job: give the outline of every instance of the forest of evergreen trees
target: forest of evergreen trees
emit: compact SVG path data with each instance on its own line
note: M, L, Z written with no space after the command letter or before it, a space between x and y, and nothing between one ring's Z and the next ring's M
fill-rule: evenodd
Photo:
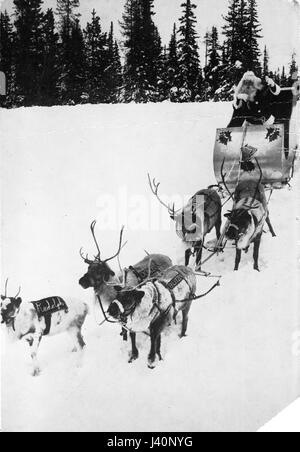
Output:
M246 70L254 70L256 74L272 76L282 86L292 85L297 71L295 55L291 56L290 68L279 68L273 71L269 68L269 53L267 47L261 55L262 30L259 20L256 0L230 0L227 13L223 17L224 25L220 31L214 26L203 38L197 33L196 5L190 0L183 0L182 13L174 27L168 46L163 45L158 28L155 24L154 0L126 0L122 19L120 24L123 40L116 41L113 23L109 30L103 30L100 18L95 10L91 11L90 19L84 29L80 21L79 0L57 0L57 11L43 9L43 0L14 0L14 12L10 16L6 11L0 14L0 70L6 75L7 87L6 96L0 96L1 107L72 105L80 103L159 102L169 99L173 102L192 102L228 100L232 98L233 87ZM200 61L199 43L201 38L205 45L205 61Z

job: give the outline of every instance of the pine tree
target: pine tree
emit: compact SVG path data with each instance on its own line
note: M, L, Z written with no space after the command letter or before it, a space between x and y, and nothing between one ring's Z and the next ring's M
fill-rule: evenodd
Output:
M70 37L72 32L72 25L75 25L76 21L80 16L80 14L76 12L80 5L80 0L57 0L57 13L59 17L60 28L66 35L66 36Z
M10 107L12 103L13 85L13 30L10 18L6 10L4 13L0 13L0 71L5 74L5 78L6 86L5 85L6 93L5 97L0 96L0 106Z
M42 105L52 106L58 103L58 84L59 76L58 53L58 39L59 37L55 29L55 23L54 14L52 9L48 9L43 17L42 24L43 46L43 68L41 76L40 91Z
M285 87L288 86L288 79L286 75L286 70L284 66L283 66L280 79L280 85L281 87Z
M225 41L224 45L226 49L227 64L234 65L239 58L240 54L239 44L240 46L240 36L241 26L239 25L240 13L240 0L230 0L229 7L227 16L223 16L225 23L223 27L223 33L225 37Z
M219 99L218 94L218 90L220 87L221 75L220 71L221 67L221 53L220 55L221 47L219 41L219 36L217 28L214 26L211 32L206 34L207 58L207 64L204 70L205 76L206 96L206 100L210 99L217 100Z
M134 101L139 102L156 101L159 97L158 82L162 51L160 37L156 26L153 21L153 0L127 0L125 6L122 24L123 35L125 39L124 43L125 51L124 83L125 87L124 100L127 102Z
M37 105L41 102L40 95L40 82L43 63L43 41L42 20L43 14L41 8L42 0L14 0L15 18L14 24L15 28L14 57L16 93L19 104L27 106Z
M59 17L60 47L59 49L60 69L60 78L59 82L60 102L66 104L78 103L83 101L85 82L85 59L83 34L80 26L79 19L80 15L77 11L79 4L79 0L57 0L57 13Z
M247 32L245 36L246 42L246 47L245 51L244 64L247 70L253 70L257 75L261 75L262 68L260 62L261 53L259 47L258 40L263 37L261 35L262 29L258 17L257 4L257 0L248 0L248 4L247 13L248 15Z
M179 82L178 78L179 70L179 58L177 36L177 28L175 23L173 29L173 30L167 51L166 60L165 78L166 86L166 92L167 96L175 103L178 99L178 94Z
M107 66L105 70L104 79L106 86L106 102L111 103L115 103L119 101L121 97L122 79L122 68L119 47L117 42L114 36L114 27L112 22L111 24L110 31L108 36L107 47Z
M179 82L182 95L181 100L184 101L194 101L196 96L200 94L199 89L199 78L201 73L200 68L199 48L197 41L198 36L195 29L197 21L194 10L196 9L196 5L191 2L191 0L188 0L181 5L183 9L183 16L179 19L180 25L178 33L180 37L178 42L179 56Z
M263 66L263 77L264 77L268 76L270 71L269 70L269 55L266 45L264 49Z
M87 23L86 29L84 31L86 55L86 78L87 82L86 87L89 102L94 103L103 103L106 98L106 88L104 80L104 75L107 64L108 55L107 46L107 37L106 33L103 33L101 28L100 17L98 17L95 10L93 10L91 23Z
M296 60L296 54L295 51L292 55L291 63L290 63L289 67L288 86L293 86L293 85L298 79L298 75L299 69Z

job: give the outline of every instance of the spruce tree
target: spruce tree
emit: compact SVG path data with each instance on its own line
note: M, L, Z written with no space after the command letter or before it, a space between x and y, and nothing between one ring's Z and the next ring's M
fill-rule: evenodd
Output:
M182 95L181 100L184 101L194 101L196 96L200 94L199 88L200 66L199 49L197 41L196 24L197 22L194 10L196 9L196 5L191 2L191 0L186 0L186 2L181 5L183 9L183 16L179 19L180 25L178 32L179 36L178 48L179 50L179 82Z
M221 68L221 53L220 55L221 47L219 41L219 36L217 28L214 25L211 32L207 34L206 38L207 54L207 64L204 70L205 77L206 95L206 100L212 99L213 100L218 100L218 89L220 88L221 74L220 72Z
M43 37L42 22L43 14L41 8L42 0L14 0L14 12L15 20L14 24L15 28L14 57L16 93L19 104L27 106L37 105L41 102L40 95L40 83L43 64Z
M6 96L0 96L0 106L4 106L7 107L12 106L13 84L13 30L11 20L6 10L4 13L0 13L0 71L5 74L5 80L6 86L4 87L6 90Z
M223 33L225 37L225 41L224 45L226 49L227 64L234 65L239 58L240 54L239 43L240 45L240 35L239 35L241 28L239 25L240 11L240 0L230 0L229 7L227 15L223 17L225 24L223 27Z
M264 48L263 66L263 77L265 77L269 75L269 55L266 45Z
M59 36L55 29L55 23L54 14L52 9L48 9L43 16L42 23L43 47L43 68L41 76L41 83L40 92L42 105L52 106L58 103L58 87L59 75L58 52L58 42Z
M79 21L80 14L78 12L79 0L57 0L57 13L59 17L59 24L60 44L59 49L60 71L59 89L60 102L63 104L72 104L82 102L83 100L85 81L85 59L83 35Z
M140 102L157 101L159 97L158 85L162 51L160 38L158 30L153 21L153 0L127 0L125 6L122 23L123 35L125 39L124 43L125 51L124 84L125 88L124 99L127 102L133 101Z
M291 63L290 63L289 67L288 86L293 86L293 85L298 79L298 75L299 71L298 66L296 60L296 55L295 51L292 55Z
M167 51L166 60L165 81L166 79L166 93L170 99L175 103L178 99L178 94L179 82L178 78L179 72L179 56L178 51L177 32L177 28L175 23L173 29L173 30Z
M245 56L244 60L246 69L254 71L257 75L261 75L262 70L260 62L261 53L259 47L258 40L262 38L261 34L262 30L258 17L257 4L257 0L248 0L248 16L247 31L245 36L246 42Z
M107 65L107 37L106 33L103 33L101 27L100 18L93 9L91 22L88 22L85 31L84 29L86 60L86 90L88 97L89 103L103 103L106 98L106 88L104 80L104 76Z
M111 103L115 103L119 101L121 97L122 81L122 68L119 47L114 35L114 27L112 22L111 24L107 44L107 56L106 67L104 75L104 81L106 85L106 102Z

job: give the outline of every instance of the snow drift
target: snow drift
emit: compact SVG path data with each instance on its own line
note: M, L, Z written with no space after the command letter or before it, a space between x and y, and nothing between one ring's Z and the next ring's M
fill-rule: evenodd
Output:
M30 359L27 344L10 342L2 329L2 426L5 431L253 431L269 420L298 396L300 391L300 362L293 342L300 328L298 275L299 267L299 174L290 188L275 192L270 204L270 215L278 238L264 233L260 255L261 274L253 271L252 254L244 255L239 272L234 274L234 249L230 247L221 255L209 261L204 269L223 276L221 286L205 299L194 303L191 310L188 337L178 340L179 326L172 328L163 338L164 361L152 372L145 366L149 345L147 338L139 337L140 359L132 365L127 364L128 344L121 342L118 326L97 327L100 312L92 309L83 331L87 347L82 358L70 353L72 345L66 335L43 340L39 355L43 374L34 380L29 374ZM2 279L9 275L12 292L21 284L23 300L35 300L49 295L74 296L93 304L93 291L83 291L77 282L87 269L77 253L82 245L92 256L95 252L89 229L90 221L97 218L99 243L104 257L113 254L117 246L119 226L125 223L128 243L121 256L123 266L135 263L144 256L144 251L167 253L174 261L182 263L183 254L173 225L151 194L147 182L147 172L161 180L163 194L176 196L177 201L215 182L212 161L215 129L227 125L232 105L211 103L183 105L165 103L157 105L84 106L46 109L38 108L1 111L2 175L3 190L2 203ZM198 277L198 292L204 292L212 285L212 280Z

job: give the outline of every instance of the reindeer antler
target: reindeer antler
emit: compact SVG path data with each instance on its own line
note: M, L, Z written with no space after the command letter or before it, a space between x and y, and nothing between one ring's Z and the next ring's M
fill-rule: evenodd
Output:
M171 217L174 217L177 211L175 211L175 204L173 204L172 210L170 206L171 205L166 204L161 198L158 193L160 185L161 185L160 182L156 182L156 180L155 178L151 179L149 172L148 174L148 180L150 188L155 197L157 198L161 205L163 205L166 209L167 207L168 212Z
M14 298L16 299L20 294L21 290L21 286L20 285L17 293Z
M98 252L98 256L97 254L96 259L102 260L101 259L101 255L100 248L95 235L96 220L94 220L91 224L90 228L92 233L93 238Z
M228 187L226 180L227 173L224 173L224 169L226 158L227 157L224 157L221 168L221 172L222 180L224 186L230 197L231 198L233 198L234 194L235 193L231 193Z
M87 253L85 257L83 253L83 248L81 248L79 252L81 257L84 261L84 262L88 264L91 264L95 261L93 261L88 258L88 254Z
M119 245L118 250L114 255L107 259L102 262L107 262L114 259L114 258L118 257L122 249L126 246L127 242L127 240L123 245L122 243L123 239L123 235L125 227L123 225L120 232L120 234Z
M4 295L6 299L7 295L7 291L8 283L9 278L7 278L5 284L5 295Z

